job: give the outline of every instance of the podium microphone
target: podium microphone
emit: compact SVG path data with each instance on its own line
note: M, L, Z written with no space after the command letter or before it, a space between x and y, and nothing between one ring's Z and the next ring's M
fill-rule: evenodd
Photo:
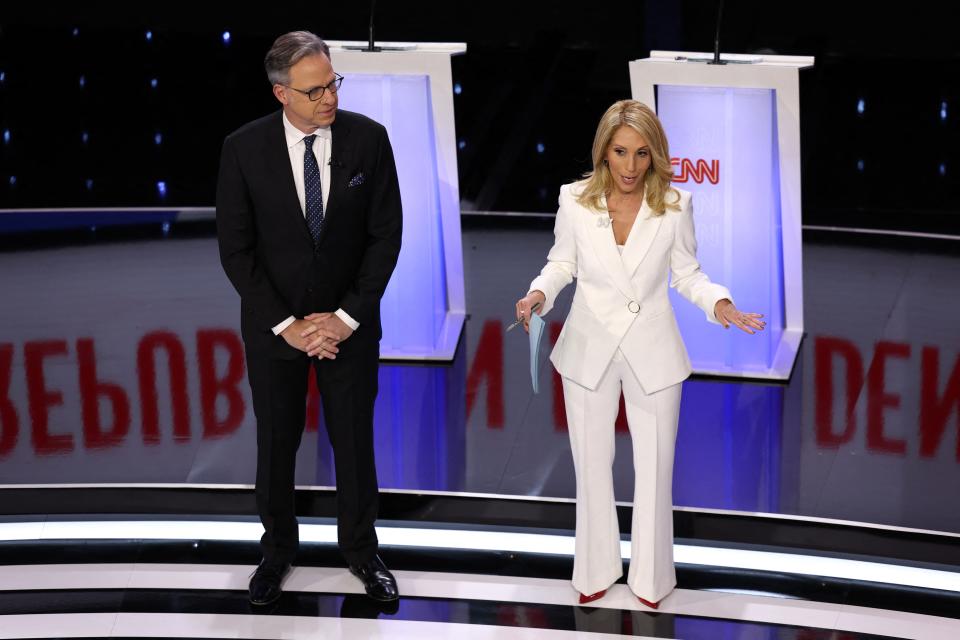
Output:
M723 0L719 0L718 5L715 36L714 51L714 56L712 61L708 62L708 64L715 64L719 65L726 64L726 61L721 61L720 54L720 33L722 17Z
M376 0L371 0L370 18L369 25L369 33L368 46L365 50L369 52L377 52L381 50L380 48L375 46L374 32L375 12Z
M343 49L354 51L372 52L391 51L399 51L412 50L416 49L416 45L412 44L392 44L385 46L376 46L374 36L376 0L371 0L370 5L370 16L368 32L368 41L366 45L360 44L347 44L343 45Z

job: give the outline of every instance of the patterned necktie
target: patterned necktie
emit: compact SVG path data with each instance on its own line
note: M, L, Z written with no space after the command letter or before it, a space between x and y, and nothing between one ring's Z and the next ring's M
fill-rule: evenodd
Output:
M305 144L304 165L304 181L305 193L306 221L314 243L318 243L322 232L324 215L321 179L318 163L312 148L316 135L310 135L303 138Z

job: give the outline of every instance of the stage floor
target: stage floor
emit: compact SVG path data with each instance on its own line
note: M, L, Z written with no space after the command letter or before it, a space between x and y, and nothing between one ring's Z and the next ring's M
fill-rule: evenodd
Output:
M785 384L693 378L684 384L674 483L674 503L680 509L763 513L786 519L828 519L960 534L960 340L959 251L837 242L821 238L804 241L805 339L791 379ZM7 239L0 258L0 485L251 485L255 469L255 429L239 334L239 301L219 266L215 238L202 232L180 235L176 226L168 237L79 233L72 242L33 240L18 249ZM142 558L142 543L120 535L123 558L97 552L61 561L61 545L24 555L26 535L0 533L1 637L307 637L591 638L593 633L662 638L774 638L959 637L955 618L855 605L835 590L829 599L778 597L760 586L714 592L687 578L659 615L635 605L621 584L598 609L576 607L563 559L555 570L504 577L458 566L455 553L442 571L393 552L409 595L397 612L372 611L325 543L317 542L324 558L303 566L283 606L266 626L246 608L243 590L256 559L255 536L240 551L199 557L181 551ZM467 220L463 236L468 318L455 361L444 365L383 363L376 412L378 474L383 489L570 499L575 486L558 379L546 363L539 395L531 392L525 335L503 332L517 300L540 267L553 238L548 223ZM298 461L297 484L307 487L334 485L332 456L315 393ZM633 487L628 430L621 416L616 428L617 456L613 471L618 500L629 503ZM572 295L572 286L547 318L548 336L556 337ZM46 519L40 512L7 519L6 525ZM209 564L215 578L195 577Z

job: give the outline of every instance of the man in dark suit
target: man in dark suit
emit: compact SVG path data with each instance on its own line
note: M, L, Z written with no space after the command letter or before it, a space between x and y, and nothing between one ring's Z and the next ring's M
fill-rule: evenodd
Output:
M327 430L334 452L337 487L338 543L352 573L358 577L371 597L385 601L398 599L396 582L379 557L374 525L379 505L372 432L381 335L380 300L397 261L401 242L401 201L393 153L384 127L362 115L337 109L341 77L333 71L327 45L314 34L302 31L279 36L265 58L265 68L282 110L245 125L227 137L223 145L217 191L216 212L221 263L241 298L241 324L257 426L256 500L264 531L261 541L263 558L250 582L250 601L257 605L276 601L298 547L298 527L294 509L294 464L305 421L305 404L309 367L315 368Z

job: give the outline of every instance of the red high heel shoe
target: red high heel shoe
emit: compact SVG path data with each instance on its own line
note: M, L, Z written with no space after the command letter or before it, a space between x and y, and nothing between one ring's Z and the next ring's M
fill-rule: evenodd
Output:
M579 604L585 604L599 599L603 597L606 593L606 589L605 589L591 595L579 594Z
M638 600L644 605L652 609L658 609L659 605L659 601L655 602L651 602L643 598L638 596Z

